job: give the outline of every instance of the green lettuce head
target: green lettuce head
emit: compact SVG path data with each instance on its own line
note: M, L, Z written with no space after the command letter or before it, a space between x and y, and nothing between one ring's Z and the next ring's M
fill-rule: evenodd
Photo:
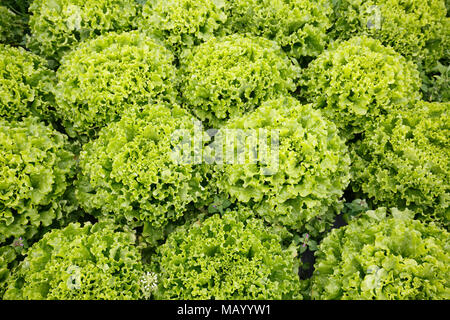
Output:
M143 7L142 18L138 21L139 29L152 35L160 39L177 54L181 54L183 49L187 50L192 47L200 44L216 36L222 34L222 26L227 18L224 11L224 2L220 0L148 0Z
M0 120L0 244L13 237L18 238L31 239L39 232L55 223L60 226L67 219L68 209L72 205L67 197L72 185L72 179L75 173L75 160L66 136L59 133L52 128L42 123L36 118L26 118L22 121L10 121Z
M446 16L446 6L444 0L411 0L407 1L399 0L340 0L333 1L334 9L332 37L346 39L356 35L366 35L378 39L386 46L390 46L399 53L411 60L423 65L427 68L434 65L444 54L450 43L450 21Z
M184 103L202 121L208 121L208 125L220 127L227 119L241 115L256 108L263 101L279 94L290 92L296 89L295 79L299 76L299 68L291 62L275 42L263 38L247 37L236 34L218 39L213 39L193 49L192 53L181 61L182 81L181 90Z
M340 199L350 180L349 170L350 160L344 140L340 138L334 124L323 117L319 110L314 110L311 105L302 105L293 97L280 97L265 102L255 111L242 117L231 120L219 131L211 148L212 159L217 163L216 168L218 179L217 185L220 190L234 199L249 206L258 214L270 223L282 225L293 231L307 231L315 236L327 230L342 205ZM227 155L231 152L236 154L235 161Z
M114 217L116 221L134 226L144 226L144 234L161 231L167 224L181 217L190 205L200 200L209 198L207 183L208 176L200 163L194 163L195 159L179 158L184 155L177 151L180 146L181 150L192 147L190 138L196 133L205 134L196 128L196 124L186 111L175 105L169 105L162 103L155 103L143 110L134 109L124 114L119 122L113 123L101 130L98 138L84 145L80 157L80 165L81 173L78 180L77 197L84 209L98 217Z
M45 60L19 47L18 48L7 45L0 44L0 118L10 120L17 120L32 115L47 120L51 119L54 115L54 96L52 92L55 84L55 76L54 72L48 69Z
M374 211L367 211L363 217L352 221L346 227L335 229L322 241L316 254L315 269L308 294L314 299L391 300L448 300L450 296L450 271L448 267L450 263L449 233L433 224L427 224L411 218L415 214L408 210L402 211L395 209L380 208ZM386 217L388 210L392 216Z
M157 260L154 266L159 280L155 295L156 299L186 299L190 300L223 299L229 300L242 299L301 299L298 273L299 261L296 248L293 244L285 247L281 244L284 236L282 232L265 226L262 220L253 217L251 212L244 209L229 211L221 215L217 214L189 225L185 225L170 234L166 242L157 249Z
M354 179L353 191L361 191L371 199L375 204L402 209L408 207L416 213L418 218L428 220L434 220L448 225L450 221L450 211L449 207L450 193L448 181L450 174L450 124L449 117L450 103L435 103L419 102L412 110L398 110L383 118L366 131L364 139L353 146L352 156L353 160L352 171Z
M353 38L347 41L335 44L316 59L310 65L304 72L302 84L305 89L300 93L307 101L315 103L317 107L323 110L324 115L333 121L347 138L352 138L354 134L363 132L368 125L377 120L380 115L386 114L397 108L405 108L410 103L420 99L420 89L421 83L419 73L414 65L392 49L384 46L377 40L363 36Z
M144 266L141 261L141 255L135 244L135 234L128 231L115 231L113 227L106 224L99 223L92 225L88 222L83 226L75 222L62 229L55 229L45 234L42 239L30 248L25 259L10 278L4 299L47 300L96 300L147 299L154 283L145 283L148 276Z
M236 33L249 33L257 36L261 36L277 42L285 51L289 56L297 59L301 62L307 62L321 53L327 45L328 41L327 31L331 26L330 17L332 13L332 9L329 1L325 0L294 0L290 1L280 0L233 0L229 1L225 1L228 17L226 25L229 32Z
M98 130L106 125L119 119L123 111L137 105L143 106L154 100L174 101L177 93L174 88L175 78L175 68L172 63L174 58L169 51L149 38L137 32L129 32L120 34L112 33L99 37L83 43L75 50L67 54L62 61L61 67L57 71L58 84L56 92L57 107L64 120L65 128L72 137L79 134L91 136L96 134Z
M134 19L137 14L137 2L134 0L34 0L29 8L31 14L29 23L31 31L31 35L27 38L27 46L33 51L51 60L59 61L65 53L71 50L82 41L113 31L127 31L135 27Z

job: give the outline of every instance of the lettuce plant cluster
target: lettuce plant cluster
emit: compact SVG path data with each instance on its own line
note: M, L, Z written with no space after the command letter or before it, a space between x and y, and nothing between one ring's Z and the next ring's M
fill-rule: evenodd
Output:
M450 24L447 0L113 0L2 0L0 7L0 299L53 300L244 299L421 299L450 300L450 258L449 235L450 204L449 60Z

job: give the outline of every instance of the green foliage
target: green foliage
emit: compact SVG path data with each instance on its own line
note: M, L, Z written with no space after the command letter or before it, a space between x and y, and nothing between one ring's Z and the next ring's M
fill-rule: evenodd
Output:
M208 176L202 166L191 163L183 162L175 148L181 145L191 147L191 143L182 136L176 135L175 129L185 130L190 138L196 133L192 119L185 110L175 105L159 104L154 103L143 110L134 109L126 113L119 122L113 123L101 130L98 138L84 145L80 157L81 172L78 182L77 197L85 210L97 216L112 216L120 222L135 226L144 224L144 234L151 236L151 232L158 232L170 222L174 221L183 215L190 204L209 197L208 188L205 187Z
M328 41L327 31L331 26L330 17L332 13L332 9L328 0L294 0L290 1L278 0L233 0L229 1L225 1L228 17L226 25L230 33L249 33L258 36L262 36L275 41L283 48L290 57L296 58L301 62L308 61L308 59L315 57L321 53L327 45Z
M0 0L0 299L108 300L175 299L450 299L450 251L448 229L450 225L450 123L449 118L450 0L13 0Z
M349 203L345 203L342 212L343 217L344 221L348 223L351 219L354 219L364 214L365 214L366 211L370 210L369 205L366 200L362 199L356 199Z
M208 213L218 213L223 214L232 204L232 202L226 197L222 195L223 196L214 196L214 200L213 201L208 207Z
M83 226L77 223L73 223L62 229L55 229L45 234L42 239L30 248L25 259L8 282L8 287L3 299L52 300L95 300L142 299L146 298L145 291L142 281L145 277L145 268L141 261L141 255L135 245L135 234L128 231L116 231L108 225L99 223L94 225L87 223Z
M298 237L298 241L301 245L299 249L299 254L303 254L306 250L309 250L313 252L317 250L318 249L317 242L317 241L311 238L309 233L305 233ZM308 265L304 265L302 267L309 267Z
M30 4L33 0L2 0L2 5L9 8L12 11L17 13L21 15L24 15L28 13L28 8Z
M69 51L83 41L111 31L126 31L136 27L134 19L139 10L135 0L34 0L29 8L31 14L29 22L31 33L27 40L27 46L33 51L49 59L59 61L65 53Z
M348 226L339 229L335 229L322 241L316 254L317 259L309 293L313 299L361 299L365 300L382 299L396 299L413 300L436 299L448 300L450 296L450 270L448 266L450 262L450 253L448 244L449 234L446 230L439 228L433 224L427 224L411 218L415 214L407 210L403 211L394 208L389 210L392 216L386 217L387 212L386 208L380 208L374 211L367 211L365 216L350 222Z
M60 226L67 221L69 212L73 211L73 204L66 197L71 187L74 174L75 161L66 137L40 122L35 118L27 118L22 121L10 121L0 120L0 244L5 242L11 237L30 239L35 236L38 232L43 231L54 222Z
M379 41L364 36L354 38L334 45L313 61L304 73L302 83L304 90L300 93L307 101L315 103L317 107L323 109L323 113L335 123L345 137L350 138L357 133L363 132L367 126L376 121L380 115L386 114L397 108L402 110L410 103L420 99L419 91L421 83L419 73L414 65L390 48L382 45Z
M0 300L2 299L8 285L8 282L14 274L16 268L20 261L22 261L29 247L30 242L26 238L18 237L8 245L0 245Z
M298 266L299 262L295 246L291 244L285 247L281 244L287 232L266 227L261 220L254 218L250 211L242 209L238 211L228 211L222 215L216 214L204 220L200 220L190 225L184 225L169 235L166 243L157 249L158 255L155 263L159 280L155 295L157 299L285 299L301 299L298 274Z
M142 19L139 20L139 29L157 37L176 53L180 54L183 49L187 50L208 40L223 33L221 30L223 24L227 18L224 11L224 1L220 0L148 0L144 5L142 11Z
M277 95L296 90L295 80L299 75L299 68L288 59L275 42L263 38L247 37L236 34L218 39L213 39L193 49L191 54L181 61L182 84L181 89L184 104L202 121L207 121L210 126L220 127L227 119L241 115L258 107L261 102Z
M250 206L253 210L270 223L279 224L296 231L308 231L314 236L326 230L330 225L336 213L341 207L340 198L349 181L349 167L350 161L344 141L338 136L338 132L334 124L324 118L318 110L314 110L310 105L302 105L292 97L280 97L265 102L254 112L228 122L224 129L215 136L216 145L224 144L226 153L231 152L237 153L237 159L244 156L246 161L230 164L225 158L216 167L218 178L217 187L233 198ZM244 135L236 134L237 143L228 138L235 130L240 130ZM267 130L267 136L255 134L260 129ZM257 161L253 160L252 150L258 149ZM219 158L218 152L212 150L213 156ZM268 141L265 147L261 141ZM219 149L213 145L211 149ZM223 139L226 133L227 139ZM245 136L246 132L251 134Z
M136 105L144 106L153 100L158 100L174 101L176 94L174 87L175 81L175 68L172 63L174 58L169 51L149 38L137 32L120 33L110 33L85 42L64 57L61 66L57 72L58 85L56 92L58 111L63 118L66 129L70 136L85 135L92 136L96 134L99 129L110 123L118 120L124 111Z
M48 69L45 61L41 58L21 48L0 44L0 119L17 120L23 117L33 115L48 120L54 116L54 97L52 92L55 82L55 77L54 72Z
M25 17L19 15L10 10L6 6L0 5L0 43L4 43L14 45L18 45L22 43L24 39L25 32L27 24Z
M424 100L431 102L450 102L450 62L448 59L445 63L438 62L435 67L431 69L428 73L422 74L423 83L422 88L424 95ZM450 55L448 57L450 60Z
M448 225L450 217L449 203L450 195L448 180L450 173L450 124L448 112L450 108L450 103L434 103L420 102L412 109L398 110L390 114L368 129L363 140L354 145L352 154L353 160L352 170L354 178L353 191L361 191L377 204L389 207L410 208L417 214L417 218L440 221Z
M444 0L355 0L333 0L334 10L334 25L332 36L341 39L347 39L355 35L367 35L380 40L385 46L390 46L405 57L423 65L427 68L443 57L444 51L450 44L450 21L446 16L447 11Z
M14 262L16 258L16 253L12 246L0 246L0 299L2 299L5 291L6 291L8 279L10 278L11 274L12 265Z

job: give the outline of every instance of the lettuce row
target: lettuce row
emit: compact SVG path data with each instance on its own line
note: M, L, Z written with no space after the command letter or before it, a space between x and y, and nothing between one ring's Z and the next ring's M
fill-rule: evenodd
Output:
M183 54L183 50L187 50L223 33L222 26L227 17L224 11L224 1L220 0L148 0L144 5L142 11L142 16L138 23L139 29L160 39L178 55Z
M301 86L305 89L301 91L301 96L323 110L324 115L331 119L342 132L343 136L351 138L356 134L362 132L381 115L387 114L397 108L401 109L421 98L419 92L421 84L420 76L416 66L389 47L385 47L377 40L365 36L361 36L335 44L310 64L303 74Z
M65 53L77 46L80 42L113 31L127 31L136 27L134 19L138 12L138 6L135 0L34 0L30 5L29 10L31 14L29 23L30 27L31 35L27 37L27 47L33 51L53 61L59 61Z
M435 103L419 102L413 109L397 110L382 119L367 130L363 139L352 147L352 156L353 160L352 173L354 180L353 187L354 191L361 191L379 205L402 208L409 207L417 214L417 218L429 221L433 220L448 225L450 218L449 202L450 196L448 181L450 174L450 126L449 117L450 103Z
M329 1L325 0L295 0L291 1L275 0L233 0L224 2L227 10L228 18L226 22L226 29L231 33L249 33L257 36L261 36L277 42L286 52L289 56L297 59L301 62L309 62L308 60L317 56L324 50L328 43L329 39L327 35L327 31L331 26L331 22L330 17L332 13L332 9Z
M0 44L0 118L11 120L19 120L20 118L32 115L47 120L55 118L54 107L54 100L53 89L55 85L55 74L47 66L46 61L20 47L13 47L8 45Z
M262 38L238 35L236 34L218 39L213 39L193 49L191 53L181 61L181 90L184 104L202 121L208 121L208 126L220 127L227 119L237 116L254 109L263 101L280 94L296 90L296 80L299 76L299 67L290 61L275 42Z
M22 121L10 121L0 120L0 245L12 237L30 239L54 223L61 225L69 220L68 214L76 209L76 205L69 198L72 186L72 179L75 174L75 159L66 137L43 123L36 118L26 118Z
M450 21L446 16L447 10L444 0L412 0L408 1L392 0L338 0L333 2L334 9L332 38L347 39L356 35L367 35L380 40L383 44L392 48L409 59L428 68L436 63L444 55L445 49L450 45Z
M356 299L371 300L375 299L412 300L438 299L448 300L450 296L450 271L448 267L450 260L449 233L433 224L428 224L412 219L414 212L406 210L380 208L374 211L367 211L363 217L352 221L345 227L338 229L333 229L329 235L322 241L316 254L315 270L311 281L311 285L306 294L314 299Z
M272 228L265 226L262 220L254 218L252 212L247 209L241 209L234 211L228 211L222 215L215 214L203 220L199 220L190 225L184 225L169 235L167 242L158 248L154 267L159 279L158 286L155 291L155 299L225 299L229 300L240 299L301 299L298 272L298 260L296 247L292 245L285 247L281 244L286 232L281 232Z
M340 138L334 124L324 118L318 110L314 110L311 105L302 105L293 97L279 97L262 103L253 113L231 120L224 126L224 130L267 130L269 142L278 140L278 153L275 143L266 154L259 152L258 162L254 163L249 162L232 164L225 162L215 166L218 177L217 185L219 189L238 201L246 204L270 223L280 224L294 231L307 231L315 236L319 233L325 232L342 206L340 199L350 180L349 168L350 160L344 140ZM248 150L265 148L259 146L260 141L248 140L242 142L248 145ZM221 140L216 137L216 141L223 142L227 151L239 148L228 139ZM273 131L278 132L278 138L271 136Z
M111 33L82 43L76 49L65 56L57 73L58 83L56 93L57 109L63 118L66 129L71 136L83 135L94 136L99 129L108 124L119 119L122 112L135 105L146 105L152 100L159 100L173 101L177 94L175 88L175 68L172 63L174 58L168 50L153 40L135 31L121 34Z
M78 223L72 223L63 229L55 229L47 233L36 243L30 248L25 259L19 266L14 275L10 277L4 299L9 300L13 299L38 300L46 299L53 300L107 300L130 299L144 299L146 290L142 285L146 270L141 261L141 255L138 249L134 246L136 238L133 232L125 231L115 231L113 227L106 224L98 223L93 225L89 222L82 226Z
M178 163L176 148L191 143L180 136L176 135L177 128L188 133L190 139L195 131L193 120L186 111L175 105L170 105L159 102L142 109L132 109L125 113L119 122L113 123L101 130L98 138L84 145L80 157L80 174L77 183L77 198L84 209L98 217L114 217L117 221L134 226L144 226L144 234L161 231L168 223L180 218L191 204L209 198L209 190L206 186L208 175L205 169L199 164L184 162Z

